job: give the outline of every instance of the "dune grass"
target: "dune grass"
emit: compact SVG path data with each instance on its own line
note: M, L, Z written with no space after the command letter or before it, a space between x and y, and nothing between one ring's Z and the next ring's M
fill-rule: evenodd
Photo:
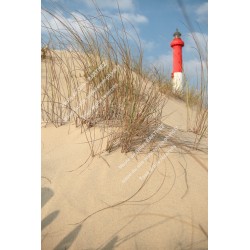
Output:
M130 35L127 31L127 21L120 15L118 24L109 17L104 16L96 5L97 16L89 17L81 13L68 13L70 18L66 19L59 11L55 13L47 9L42 9L42 28L46 34L46 39L41 50L42 61L46 72L46 78L42 87L42 120L46 123L53 123L56 127L73 122L76 126L80 126L85 133L91 127L100 126L104 127L105 135L106 151L111 151L121 146L121 152L129 152L136 141L145 139L161 123L162 115L162 110L168 98L173 97L185 101L187 106L188 120L191 110L195 110L195 123L188 123L188 129L197 135L193 145L197 148L203 136L207 135L207 120L208 116L207 101L207 80L204 76L204 63L202 52L196 37L192 37L197 45L197 50L201 63L201 77L198 88L190 87L186 80L183 91L174 91L170 80L155 68L147 73L143 67L143 50L135 28L130 24L136 37ZM92 156L103 151L94 152L91 136L89 134L89 142L92 149Z
M126 31L123 18L119 16L120 28L115 25L111 26L97 7L98 16L93 20L79 13L69 15L74 24L61 16L43 8L43 27L46 31L50 44L50 48L46 50L46 56L51 59L45 61L45 52L43 62L46 69L46 78L45 83L42 87L42 120L46 123L53 123L56 127L73 121L76 126L80 126L84 132L89 128L101 125L108 134L106 138L106 150L110 152L119 146L122 152L129 152L135 141L142 140L148 136L161 123L162 111L166 101L166 96L160 93L157 87L149 81L143 72L142 63L143 55L139 37L138 42L134 42L137 56L132 56L131 39ZM92 156L101 152L95 152L90 140L92 151Z

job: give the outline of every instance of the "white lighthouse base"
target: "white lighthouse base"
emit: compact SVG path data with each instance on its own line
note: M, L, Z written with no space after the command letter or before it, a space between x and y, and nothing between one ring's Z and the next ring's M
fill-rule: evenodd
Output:
M181 72L175 72L173 77L172 80L173 91L175 92L179 92L183 90L183 73Z

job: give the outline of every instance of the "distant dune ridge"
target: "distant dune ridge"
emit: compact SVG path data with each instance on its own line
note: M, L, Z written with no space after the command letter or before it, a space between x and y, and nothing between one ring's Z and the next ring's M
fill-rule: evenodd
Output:
M98 39L94 38L91 32L82 35L89 38L87 48L80 41L79 30L75 31L68 24L64 23L68 40L72 43L70 49L46 48L46 52L42 53L42 101L41 105L42 127L42 249L181 249L208 249L207 236L208 227L207 216L207 176L208 172L207 157L207 127L205 119L199 131L194 131L192 126L197 123L197 103L190 107L182 99L163 91L156 74L145 72L142 67L142 57L132 58L130 45L116 38L110 38L110 30L105 26L105 32L97 33ZM55 37L59 38L58 30L47 29ZM84 31L82 24L79 20L78 24ZM103 49L98 48L101 43ZM122 34L117 33L120 39Z

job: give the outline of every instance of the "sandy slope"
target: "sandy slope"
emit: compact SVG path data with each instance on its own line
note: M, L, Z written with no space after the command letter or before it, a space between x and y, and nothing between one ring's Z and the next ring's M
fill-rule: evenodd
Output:
M64 125L56 129L52 124L42 128L42 249L46 250L55 249L124 249L128 250L139 249L145 250L164 249L170 250L175 249L207 249L207 140L203 140L199 151L192 150L189 146L194 140L195 135L187 132L187 115L185 103L170 98L163 111L164 123L168 129L162 133L168 134L174 127L178 127L173 136L173 144L177 143L175 149L157 165L151 177L143 188L129 201L113 207L106 208L132 197L143 183L142 177L157 159L152 157L145 161L143 165L135 171L134 169L147 157L147 153L141 153L134 157L122 169L118 168L133 153L124 154L120 153L120 149L110 153L103 153L102 157L88 158L90 149L86 140L86 135L73 125ZM90 131L96 138L101 137L100 129L91 127ZM88 216L100 209L104 209L90 217L83 223L79 223ZM42 64L42 82L45 78L44 67ZM170 151L170 145L163 147L164 152ZM134 172L126 182L123 182L128 174ZM178 143L185 144L187 147L180 147ZM85 165L81 166L86 161Z
M130 197L143 184L140 179L150 167L151 158L123 184L122 181L126 175L134 169L137 164L145 158L145 154L137 155L137 159L133 158L122 170L117 167L133 153L125 155L118 150L109 154L105 153L102 155L109 164L99 157L89 160L84 166L72 172L68 172L78 167L86 160L90 151L84 135L79 129L68 125L57 128L50 125L42 129L42 249L159 249L207 249L207 156L206 152L193 151L189 154L181 153L172 153L158 165L150 180L132 200L137 202L132 202L112 208L107 209L94 215L82 224L76 225L69 225L79 222L92 213L98 210L117 203ZM160 190L152 197L146 201L138 202L138 200L143 200L157 191L163 181Z

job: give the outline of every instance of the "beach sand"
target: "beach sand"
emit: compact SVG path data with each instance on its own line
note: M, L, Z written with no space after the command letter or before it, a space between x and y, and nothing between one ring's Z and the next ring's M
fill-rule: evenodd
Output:
M170 98L163 109L163 122L166 128L166 135L173 130L172 145L167 144L162 149L166 154L159 163L155 165L153 173L146 183L144 178L159 158L151 156L147 159L148 154L142 151L132 158L133 152L123 154L119 148L109 153L104 151L100 156L90 157L90 148L87 142L86 134L82 132L80 127L76 127L72 123L61 126L57 128L51 124L42 123L42 185L41 189L42 195L41 221L42 233L42 250L49 250L54 249L59 250L70 249L74 250L101 249L105 250L118 249L130 250L137 249L147 250L162 249L207 249L208 245L207 235L208 225L207 202L208 198L207 183L208 179L207 150L207 138L202 139L199 151L191 149L196 135L188 131L188 118L185 102ZM102 137L101 128L89 128L89 133L97 139ZM44 62L42 65L42 84L45 84L46 75ZM66 84L61 80L62 85ZM171 150L172 146L177 146Z
M110 153L103 153L101 157L90 158L87 163L81 166L88 158L90 150L84 133L73 125L64 125L56 129L52 124L42 128L42 249L141 249L207 249L207 230L208 224L207 219L207 154L206 150L199 151L191 150L187 153L177 151L171 153L157 165L152 176L144 187L128 202L110 208L106 208L127 199L139 189L143 182L140 177L144 176L147 170L151 168L152 158L148 159L144 164L123 183L124 179L148 154L139 153L120 169L119 167L132 153L122 154L119 149ZM168 104L168 112L175 111L172 115L168 117L167 124L173 126L180 126L185 117L185 104L172 99ZM91 214L101 209L105 209L90 217L84 223L80 222ZM189 138L193 139L192 133L180 132ZM95 128L96 138L101 135Z

